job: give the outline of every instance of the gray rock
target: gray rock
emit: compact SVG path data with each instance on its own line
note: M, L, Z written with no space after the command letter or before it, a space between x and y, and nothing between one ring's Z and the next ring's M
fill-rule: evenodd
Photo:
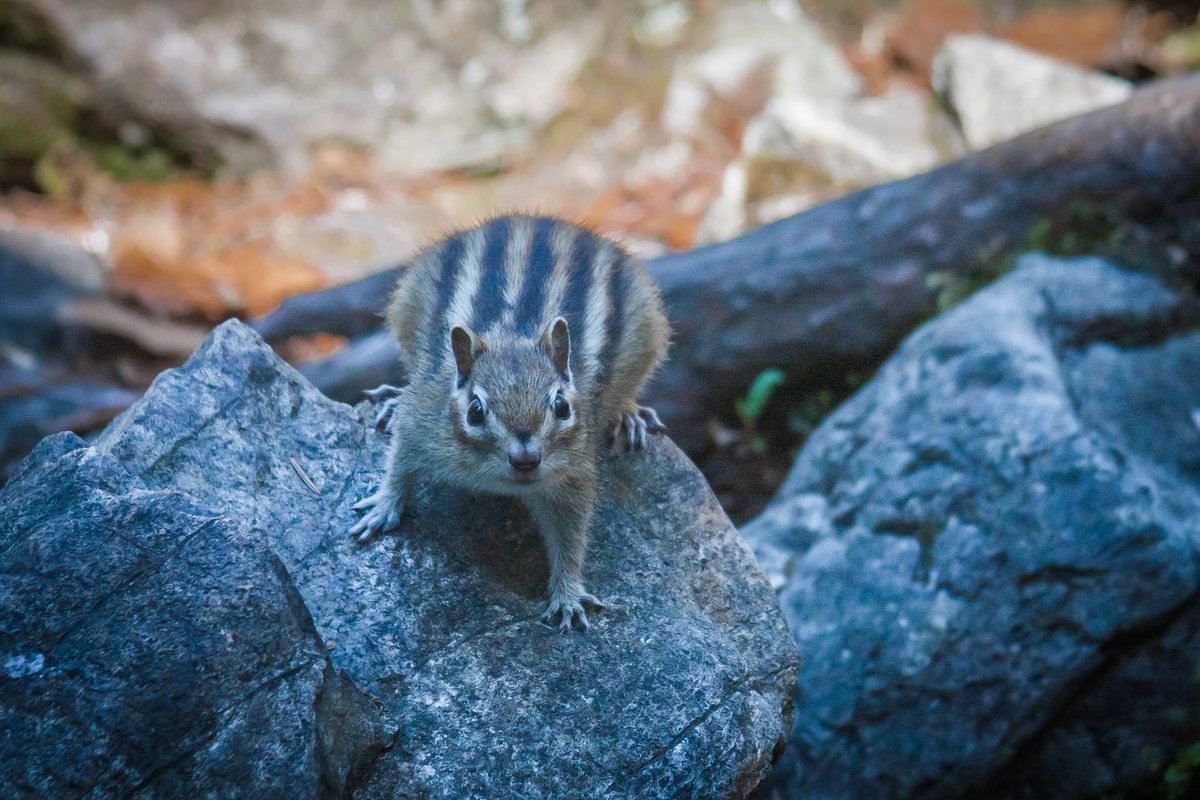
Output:
M964 139L971 148L981 149L1051 123L1123 101L1130 95L1132 87L1127 81L1067 64L1027 50L1016 45L984 36L955 34L948 36L933 65L934 86L958 119Z
M0 341L0 484L7 480L21 459L44 437L65 430L96 432L141 396L140 392L74 375L62 368L35 363L30 366L17 366L4 362L10 353L5 353Z
M1087 797L1102 789L1136 785L1150 774L1139 758L1143 743L1171 749L1199 737L1200 687L1191 681L1200 656L1200 439L1195 412L1200 394L1200 342L1195 301L1169 291L1153 277L1124 272L1098 259L1061 260L1029 255L1012 274L912 334L872 381L814 432L770 510L743 530L783 584L781 601L804 659L787 770L777 787L785 798ZM1191 712L1190 723L1169 724L1172 708Z
M357 759L382 746L377 711L330 664L310 617L287 572L256 532L236 517L215 514L178 491L153 491L115 459L66 432L43 441L0 496L0 645L5 666L0 674L0 786L5 797L232 797L319 797L340 794Z
M726 167L719 195L703 217L698 237L701 243L723 242L759 225L797 213L828 197L832 186L860 186L907 177L935 166L941 155L935 145L939 116L924 94L899 90L882 97L863 97L861 81L830 37L791 1L733 4L716 14L700 51L680 61L667 88L661 120L663 129L672 136L697 136L710 124L712 104L764 93L765 106L747 123L739 155Z
M745 797L766 773L789 724L798 658L771 588L696 470L668 440L656 440L647 454L606 456L586 577L611 607L592 616L592 632L564 637L539 624L548 569L534 526L514 502L422 485L400 533L359 549L345 533L354 518L350 506L380 479L385 440L364 423L368 408L353 409L322 396L243 324L222 324L184 367L161 374L147 394L88 446L61 437L44 441L0 495L3 643L7 673L0 744L3 784L52 795L69 774L74 788L103 777L119 792L136 790L145 795L423 797ZM76 736L63 742L37 718L53 708Z
M661 118L662 128L672 136L697 135L708 125L703 114L711 101L730 99L747 90L748 85L765 81L769 96L802 97L825 106L836 106L858 94L860 79L839 52L836 44L791 0L753 1L726 5L713 16L693 53L679 60L666 91Z
M833 106L802 94L773 98L761 114L748 124L743 142L743 156L752 162L795 162L804 164L836 183L861 186L904 178L934 167L940 159L935 143L935 113L926 94L910 91L894 91L882 97L855 97Z

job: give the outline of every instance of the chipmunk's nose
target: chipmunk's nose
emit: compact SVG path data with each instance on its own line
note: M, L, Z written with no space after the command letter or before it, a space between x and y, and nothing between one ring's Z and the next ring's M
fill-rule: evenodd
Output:
M541 459L540 448L535 444L530 442L531 436L526 433L517 435L517 444L509 449L509 461L512 467L519 472L530 472L534 470L540 465Z
M530 472L536 469L540 465L541 459L540 453L535 450L524 449L514 452L510 452L509 457L509 461L512 467L520 472Z

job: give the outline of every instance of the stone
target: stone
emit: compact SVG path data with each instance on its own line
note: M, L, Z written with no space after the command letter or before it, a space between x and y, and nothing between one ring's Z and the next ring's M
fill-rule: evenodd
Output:
M151 491L117 459L65 432L43 441L0 495L0 609L4 670L0 675L0 784L6 796L231 796L233 789L263 797L319 797L342 792L355 761L383 745L375 707L332 669L309 614L282 564L244 520L200 507L180 491Z
M706 34L698 36L695 51L679 61L668 84L660 121L664 130L671 136L697 135L705 125L704 112L710 102L729 99L746 90L748 82L762 76L769 96L799 95L829 104L837 104L858 93L860 80L840 53L835 43L790 0L732 4L720 9L709 22Z
M1060 120L1121 102L1131 94L1133 88L1128 81L1087 70L1035 53L1013 44L980 35L950 35L935 58L933 70L934 87L956 117L967 145L973 149L981 149Z
M802 212L848 187L862 187L906 178L934 167L944 158L959 152L942 128L941 119L924 93L897 89L881 97L853 97L838 103L798 94L774 97L746 126L740 155L726 168L718 198L702 230L701 241L714 242L731 238L729 231L739 232ZM744 222L741 230L735 228L737 201L736 190L743 186Z
M934 144L934 116L927 95L909 90L896 90L881 97L861 97L848 102L840 108L823 108L804 97L776 98L748 125L743 143L743 154L752 160L773 161L788 160L803 163L837 183L861 186L905 178L933 167L941 158Z
M606 455L585 578L611 608L590 614L591 631L564 637L539 623L549 569L535 527L516 502L421 484L401 530L361 549L346 534L355 516L350 507L380 481L386 441L369 423L369 407L352 408L324 397L243 324L223 323L183 367L166 372L89 446L68 435L45 440L0 493L4 693L0 785L28 785L45 796L97 782L108 791L141 795L564 798L679 796L745 798L765 775L788 730L798 657L770 586L694 466L665 438L643 453ZM57 729L37 727L52 708Z
M725 167L718 195L702 219L697 239L702 244L728 240L754 227L804 210L829 197L837 187L857 187L907 177L934 166L944 155L939 148L939 115L922 93L898 90L881 97L864 97L862 81L827 34L791 2L733 4L717 13L699 51L681 60L668 86L661 116L662 127L670 136L698 137L710 123L712 104L748 104L747 97L762 91L761 101L738 116L748 117L738 156ZM945 156L954 152L948 143Z
M1007 276L913 333L872 380L813 433L769 510L742 530L765 561L805 661L798 682L797 722L775 788L783 798L1091 797L1159 779L1138 754L1150 745L1167 754L1200 738L1200 688L1193 681L1200 647L1200 433L1194 420L1200 389L1200 336L1194 328L1198 304L1149 275L1126 272L1099 258L1062 259L1030 254Z

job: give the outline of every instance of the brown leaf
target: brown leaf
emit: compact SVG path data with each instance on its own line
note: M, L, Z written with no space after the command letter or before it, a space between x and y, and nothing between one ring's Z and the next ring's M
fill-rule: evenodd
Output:
M183 316L199 315L214 320L240 309L240 299L222 295L212 283L211 276L199 273L180 260L158 258L135 242L125 241L113 249L114 270L110 279L110 289L116 296L132 298L151 308Z
M325 288L329 282L325 273L308 263L278 255L264 239L250 242L221 251L198 256L191 263L196 272L208 276L214 290L223 296L236 297L240 307L228 309L242 311L251 316L258 316L268 313L290 296Z
M328 282L324 273L310 264L274 254L266 242L259 240L236 245L225 249L163 259L160 253L149 251L138 242L130 242L113 251L115 267L110 285L115 294L134 297L147 306L186 316L198 315L215 320L238 314L256 316L267 313L289 296L325 288Z
M955 0L915 0L901 15L887 40L887 50L898 66L915 74L924 85L928 85L933 58L939 50L946 36L952 33L967 33L980 32L986 30L986 19L977 9Z
M1051 57L1087 68L1098 68L1108 65L1119 54L1126 18L1125 8L1116 4L1092 7L1035 9L1025 14L1015 23L1002 31L1003 36L1013 42Z
M347 345L349 340L345 337L326 333L318 333L310 336L298 336L290 337L278 347L288 362L294 365L298 365L322 360L343 349Z

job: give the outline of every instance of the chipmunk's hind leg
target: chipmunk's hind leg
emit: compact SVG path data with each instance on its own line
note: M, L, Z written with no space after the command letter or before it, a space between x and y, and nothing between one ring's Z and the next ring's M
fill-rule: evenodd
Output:
M612 449L636 450L645 448L648 441L648 434L665 434L666 428L653 408L637 405L633 399L627 399L620 407L617 420L612 432Z

